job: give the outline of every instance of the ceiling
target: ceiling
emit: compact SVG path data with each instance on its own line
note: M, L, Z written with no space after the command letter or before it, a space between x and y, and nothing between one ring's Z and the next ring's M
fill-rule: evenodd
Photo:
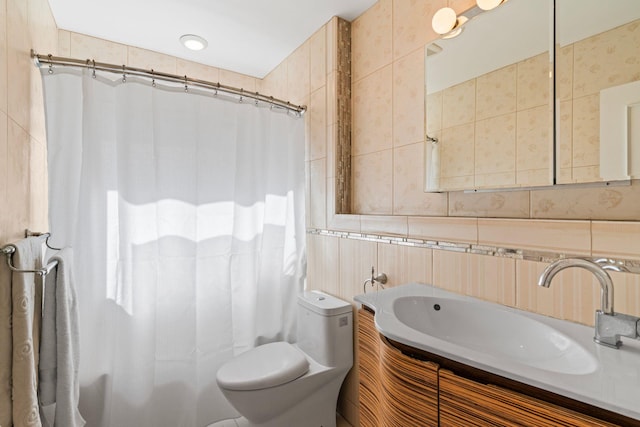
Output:
M334 15L351 21L374 4L378 0L111 0L107 1L89 0L48 0L59 28L133 46L147 49L260 78L264 77ZM208 40L208 48L197 52L189 51L179 42L179 37L185 34L196 34Z

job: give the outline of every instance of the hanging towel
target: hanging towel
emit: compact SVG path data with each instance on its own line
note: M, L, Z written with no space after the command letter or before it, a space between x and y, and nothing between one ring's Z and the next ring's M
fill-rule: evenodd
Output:
M78 409L79 395L79 380L78 376L79 362L79 341L78 312L72 264L73 254L71 248L64 248L51 259L58 262L55 281L48 280L44 304L40 374L41 378L39 389L43 414L50 413L45 407L55 404L53 424L46 416L44 426L61 427L80 427L86 424Z
M32 273L4 272L0 276L0 284L3 288L0 304L1 319L0 329L4 329L2 333L0 347L7 347L0 354L0 390L3 397L0 401L0 425L19 427L40 427L41 423L38 410L37 389L38 373L39 335L42 291L40 278ZM42 268L45 237L31 237L15 243L16 250L12 257L13 264L16 268L32 270ZM11 384L10 392L6 393L7 384ZM6 288L10 289L8 294Z

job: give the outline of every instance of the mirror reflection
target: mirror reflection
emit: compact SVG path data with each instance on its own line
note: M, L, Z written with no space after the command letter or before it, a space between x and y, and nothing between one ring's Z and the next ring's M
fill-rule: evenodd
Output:
M426 47L426 102L425 191L443 191L523 187L553 184L553 83L552 0L510 0L494 10L481 13L465 24L461 33L455 38L443 38Z
M556 0L556 40L557 154L557 183L577 183L622 180L640 177L640 0Z

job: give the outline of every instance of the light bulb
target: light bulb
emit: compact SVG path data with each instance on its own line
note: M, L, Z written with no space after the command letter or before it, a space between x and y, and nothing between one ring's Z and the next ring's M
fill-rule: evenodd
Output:
M442 35L447 33L454 29L457 23L457 14L452 8L446 7L438 10L434 15L432 19L432 27L435 32Z
M477 4L480 9L487 11L491 10L495 8L501 4L504 0L476 0Z

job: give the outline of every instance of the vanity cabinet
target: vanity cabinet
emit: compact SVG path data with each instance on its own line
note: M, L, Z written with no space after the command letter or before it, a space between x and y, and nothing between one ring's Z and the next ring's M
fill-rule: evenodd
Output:
M397 349L389 345L379 335L375 327L372 313L360 309L359 314L358 336L360 379L359 389L360 395L360 426L366 427L391 426L438 426L438 364L420 360L407 356Z
M497 386L482 384L456 375L450 371L442 369L439 372L439 403L440 425L444 427L463 426L533 426L539 427L568 426L574 427L585 426L611 426L615 425L518 393Z
M502 378L473 368L390 341L379 334L375 327L373 313L365 308L358 311L358 325L360 425L364 427L395 426L401 427L412 426L489 426L580 427L603 426L639 426L639 422L576 402L573 406L567 399ZM600 419L590 416L596 414ZM505 384L512 386L506 389Z

